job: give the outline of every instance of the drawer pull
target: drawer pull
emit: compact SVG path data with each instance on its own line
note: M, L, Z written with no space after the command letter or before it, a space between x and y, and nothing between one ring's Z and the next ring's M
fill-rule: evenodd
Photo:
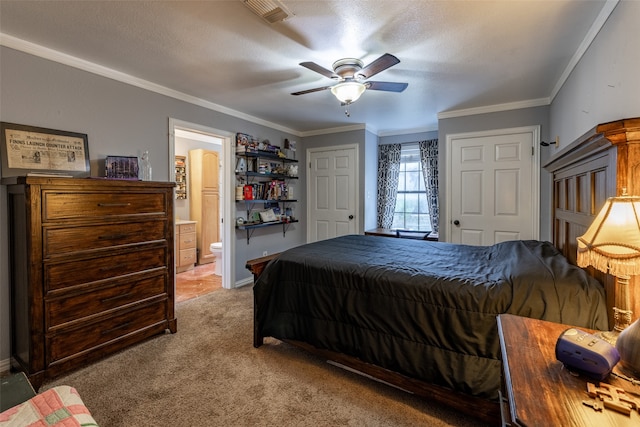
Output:
M98 203L98 206L101 207L124 207L131 206L131 203Z
M125 298L130 296L130 293L124 293L126 294L122 294L111 297L100 299L101 303L104 303L112 301L119 299Z
M118 331L116 330L127 328L129 325L130 327L131 322L128 322L124 323L115 327L102 331L101 330L101 335L106 335L114 331Z
M112 235L108 235L98 236L98 240L111 240L122 239L128 236L126 235L128 234L114 234Z

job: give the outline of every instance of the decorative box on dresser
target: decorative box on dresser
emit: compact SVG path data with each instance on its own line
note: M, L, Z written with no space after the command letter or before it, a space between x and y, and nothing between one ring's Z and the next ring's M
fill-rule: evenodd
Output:
M176 273L184 272L193 269L194 265L197 261L196 248L196 221L177 220L176 223L176 237L178 252L177 251Z
M177 325L174 310L174 250L173 183L77 178L20 177L8 185L11 250L12 360L26 373L36 389L47 379L79 367L166 330L176 333Z

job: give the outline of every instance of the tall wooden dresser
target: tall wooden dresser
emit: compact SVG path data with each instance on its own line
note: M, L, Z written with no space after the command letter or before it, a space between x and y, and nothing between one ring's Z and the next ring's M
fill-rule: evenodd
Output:
M38 388L44 380L79 367L166 330L176 333L177 325L174 310L174 252L173 183L108 180L92 178L77 178L19 177L15 183L8 185L11 248L12 352L14 361L28 376L34 387Z

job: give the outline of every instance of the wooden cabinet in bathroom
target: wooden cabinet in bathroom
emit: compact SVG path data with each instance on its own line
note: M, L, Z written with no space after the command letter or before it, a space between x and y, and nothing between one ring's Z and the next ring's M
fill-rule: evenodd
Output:
M180 220L176 222L176 246L177 250L176 255L176 273L184 272L192 269L197 261L196 252L196 221L188 221Z
M189 193L190 219L196 222L196 244L198 260L198 264L212 263L216 257L210 252L210 244L220 241L220 223L219 162L218 152L200 149L189 150Z
M81 178L20 177L6 187L9 203L12 328L12 358L18 369L23 370L37 389L45 380L76 368L167 330L177 332L174 298L174 256L173 183Z

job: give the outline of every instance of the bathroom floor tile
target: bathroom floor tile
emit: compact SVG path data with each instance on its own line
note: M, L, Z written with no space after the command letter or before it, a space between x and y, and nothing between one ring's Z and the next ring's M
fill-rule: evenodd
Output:
M215 262L207 264L195 266L194 269L182 273L176 274L176 303L200 296L217 290L222 289L222 277L213 274L215 267Z

